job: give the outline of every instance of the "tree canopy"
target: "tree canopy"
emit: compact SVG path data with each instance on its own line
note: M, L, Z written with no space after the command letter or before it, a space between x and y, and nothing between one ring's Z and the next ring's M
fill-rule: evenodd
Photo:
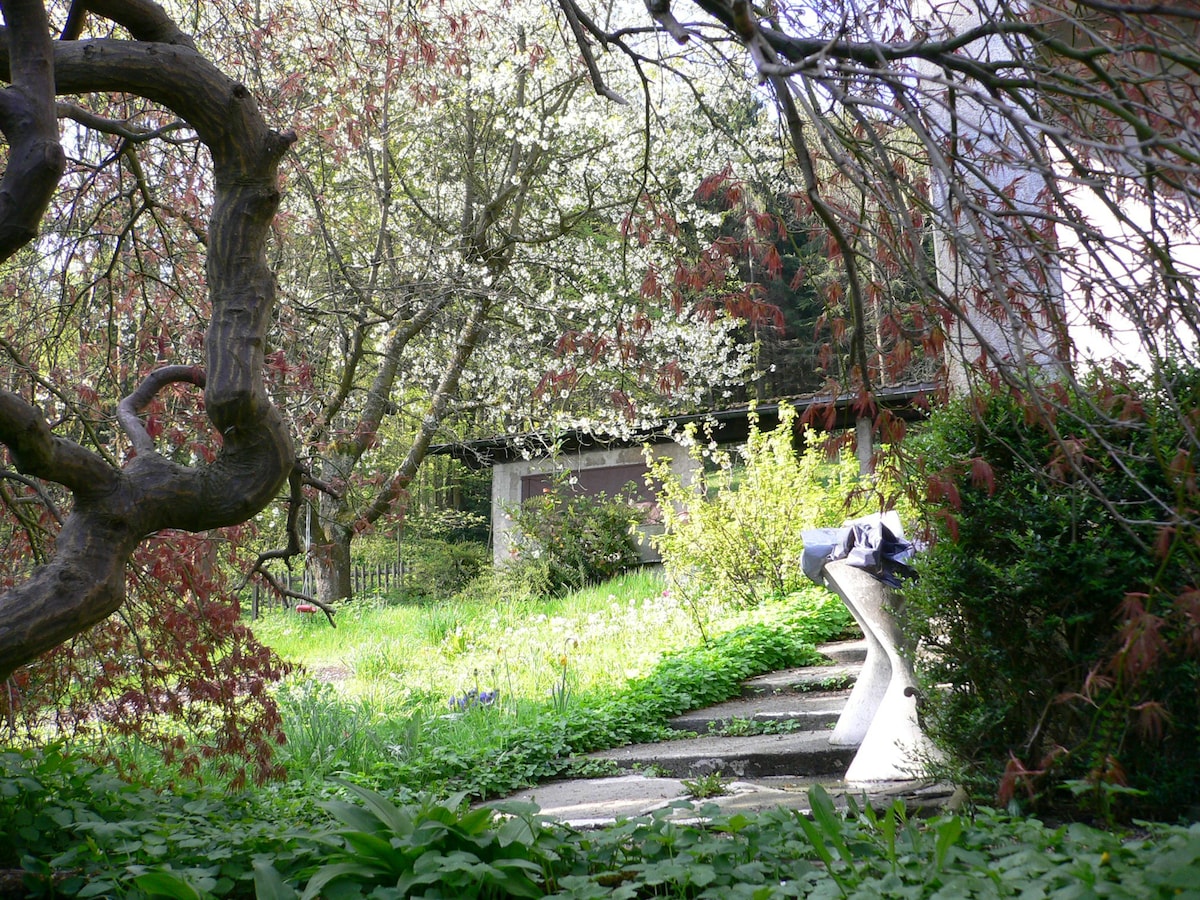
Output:
M844 274L825 291L830 342L851 364L841 388L862 393L864 412L874 409L869 397L888 367L904 362L918 346L943 359L947 385L1003 385L1024 395L1031 415L1055 423L1064 444L1091 431L1062 404L1060 386L1079 387L1094 362L1121 375L1132 366L1155 374L1169 394L1173 367L1195 365L1198 346L1196 225L1200 211L1200 89L1199 14L1188 5L1094 0L903 0L881 3L829 0L756 7L743 0L701 0L688 6L648 5L672 40L648 41L636 20L602 27L592 8L561 0L585 57L622 53L636 66L678 67L678 60L695 56L738 64L772 96L800 190L793 196L799 213L824 225L826 250ZM1164 513L1163 528L1195 532L1194 490ZM1195 460L1195 428L1185 446L1171 451ZM1119 466L1120 446L1100 446L1099 451ZM1190 422L1195 412L1179 402L1174 413ZM908 290L889 291L898 278Z

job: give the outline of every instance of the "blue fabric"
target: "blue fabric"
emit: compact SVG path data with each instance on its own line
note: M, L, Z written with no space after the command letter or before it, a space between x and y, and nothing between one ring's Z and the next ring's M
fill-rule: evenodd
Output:
M814 583L823 584L821 572L826 562L844 559L848 564L865 571L890 586L899 586L901 577L915 577L915 571L907 564L916 551L916 547L904 538L903 529L897 514L892 511L846 521L841 527L805 530L801 533L804 546L801 562L803 571Z

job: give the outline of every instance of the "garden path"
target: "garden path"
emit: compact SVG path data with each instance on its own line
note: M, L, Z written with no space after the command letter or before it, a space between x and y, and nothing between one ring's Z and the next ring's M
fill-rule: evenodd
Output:
M820 646L829 664L775 672L745 681L741 698L676 717L671 726L696 735L657 743L633 745L591 754L591 758L614 761L623 774L609 778L568 780L543 784L506 798L535 802L544 814L576 827L599 827L621 819L650 814L690 800L693 808L679 807L671 815L686 818L696 816L701 805L714 802L724 813L782 807L807 811L809 789L819 783L843 806L850 796L879 807L900 796L913 809L939 808L956 802L952 787L923 780L876 783L868 787L848 784L842 779L855 748L831 747L828 738L865 656L865 643L856 640ZM717 788L725 793L700 800L693 795ZM747 733L765 729L768 733Z

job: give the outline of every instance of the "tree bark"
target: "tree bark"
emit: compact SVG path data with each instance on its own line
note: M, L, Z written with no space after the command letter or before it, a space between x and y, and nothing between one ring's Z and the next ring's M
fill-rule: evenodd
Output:
M312 561L316 594L324 602L351 598L353 594L351 547L351 533L349 529L337 528L331 532L326 543L313 546L311 557Z
M206 61L156 4L140 0L103 2L104 12L134 35L134 39L63 40L53 44L54 89L60 94L125 92L163 104L190 124L213 155L214 181L208 236L207 276L212 310L205 343L206 371L184 380L205 384L205 409L222 446L213 463L195 467L178 465L157 453L135 416L166 379L153 379L122 405L128 414L121 420L136 452L122 468L112 467L97 454L54 435L37 409L14 394L0 394L0 437L22 473L64 485L74 494L74 506L58 536L53 557L24 583L0 596L0 681L36 656L111 615L124 599L126 561L145 536L162 529L206 530L244 522L273 499L293 469L295 458L289 430L268 398L263 381L265 338L275 298L275 284L263 250L279 200L277 163L295 136L268 130L250 93ZM12 26L0 35L0 68L17 72L15 55L10 63Z
M314 578L314 590L317 598L325 603L351 598L353 594L351 546L353 535L352 529L336 522L320 522L318 511L309 506L309 532L312 542L308 550L308 558ZM333 499L322 497L322 507Z

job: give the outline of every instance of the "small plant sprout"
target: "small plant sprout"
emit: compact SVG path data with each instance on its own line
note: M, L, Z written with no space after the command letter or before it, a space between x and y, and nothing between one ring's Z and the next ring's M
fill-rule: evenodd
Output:
M559 656L557 662L559 669L559 676L551 691L551 697L554 708L560 714L565 712L571 692L571 688L568 680L570 659L567 650L578 648L578 639L573 637L565 640L563 646L563 651Z
M695 779L684 779L680 781L690 799L706 799L725 795L729 793L726 780L719 772L712 772L707 774L697 776Z

